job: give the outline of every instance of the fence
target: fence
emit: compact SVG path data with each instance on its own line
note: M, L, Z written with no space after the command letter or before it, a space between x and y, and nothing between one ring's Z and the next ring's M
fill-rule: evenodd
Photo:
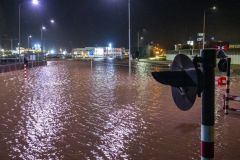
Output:
M23 62L23 60L18 58L0 58L0 65L4 65L18 63Z
M23 70L24 68L24 63L20 62L21 63L17 62L19 63L9 63L4 65L0 65L0 73L14 71L19 70ZM45 61L32 61L27 64L27 68L32 68L34 67L46 65L48 63Z

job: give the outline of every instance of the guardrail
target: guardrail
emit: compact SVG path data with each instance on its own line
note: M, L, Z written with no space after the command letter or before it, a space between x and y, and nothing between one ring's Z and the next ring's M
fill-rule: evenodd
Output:
M19 70L23 70L24 68L24 63L22 62L20 63L10 63L2 65L0 65L0 73L9 72ZM31 68L39 66L47 65L47 61L30 61L32 62L28 62L27 67L27 68Z
M16 63L20 63L24 61L23 60L18 58L0 58L0 65L4 65Z

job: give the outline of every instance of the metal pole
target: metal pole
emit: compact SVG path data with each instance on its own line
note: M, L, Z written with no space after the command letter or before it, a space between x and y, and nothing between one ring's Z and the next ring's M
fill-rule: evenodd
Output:
M9 40L11 41L11 53L13 50L13 39Z
M21 39L21 4L19 4L19 43L18 41L19 48L18 46L19 52L19 63L20 61L20 53Z
M201 136L201 159L204 160L212 160L214 157L214 134L215 114L215 77L216 57L216 51L212 49L208 49L210 50L204 50L202 51L203 71L204 82L202 100L202 115Z
M43 52L43 29L41 27L41 52Z
M128 8L129 22L129 73L131 73L131 5L130 0L128 0Z
M41 55L43 52L43 25L41 28ZM38 65L39 63L39 51L38 53Z
M229 105L229 101L230 87L230 81L231 67L231 58L227 58L227 81L226 90L226 94L224 98L225 98L224 103L225 101L224 108L225 114L228 114Z
M203 22L203 41L202 39L203 44L202 49L205 49L205 35L206 21L206 12L204 9Z
M28 51L29 49L29 41L30 37L28 35Z
M138 51L139 53L140 43L140 35L139 31L137 37L137 41L138 45L137 43Z

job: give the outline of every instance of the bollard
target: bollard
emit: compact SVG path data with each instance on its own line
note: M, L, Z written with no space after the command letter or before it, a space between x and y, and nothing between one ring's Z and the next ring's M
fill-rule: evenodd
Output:
M24 78L27 79L27 66L28 65L24 64Z
M224 106L224 110L225 114L228 114L229 105L229 101L230 87L230 79L231 69L230 71L231 67L231 58L227 58L227 81L226 90L226 94L224 98L225 98L224 103L225 103Z
M209 160L214 158L214 136L215 110L215 70L214 70L216 66L216 50L203 50L202 53L202 62L203 72L204 82L203 86L202 103L202 115L201 136L201 159L204 160Z

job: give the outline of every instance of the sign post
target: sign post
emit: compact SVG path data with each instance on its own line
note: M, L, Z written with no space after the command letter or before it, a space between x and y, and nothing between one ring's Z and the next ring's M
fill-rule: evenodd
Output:
M215 113L215 77L216 57L216 50L203 50L202 55L203 78L204 78L203 88L202 101L202 115L201 136L201 159L204 160L209 160L214 158L214 133Z
M176 56L172 64L171 71L153 72L152 74L155 79L159 82L166 85L170 85L172 88L172 93L175 103L180 110L186 111L190 109L193 105L195 101L197 95L200 96L202 95L202 106L201 129L201 160L210 160L214 159L214 135L215 113L215 75L216 59L217 51L214 49L206 49L201 52L201 57L195 57L192 62L186 55L180 54ZM199 67L200 67L199 63L201 63L202 68L200 71Z

